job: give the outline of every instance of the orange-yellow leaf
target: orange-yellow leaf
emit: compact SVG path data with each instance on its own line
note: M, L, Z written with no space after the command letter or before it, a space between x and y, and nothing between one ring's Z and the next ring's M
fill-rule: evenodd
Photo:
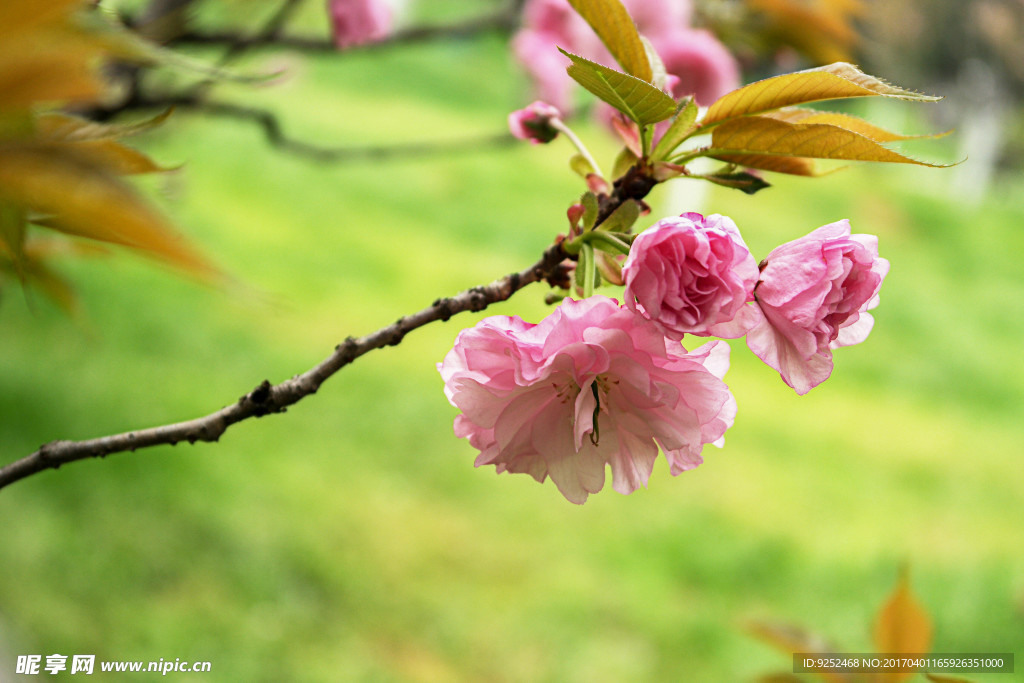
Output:
M38 223L65 233L136 248L199 275L212 278L219 272L209 261L184 241L162 217L152 209L128 186L111 173L96 165L87 158L59 152L50 145L5 145L0 152L0 196L44 217Z
M875 125L858 117L842 113L822 111L798 107L788 107L764 113L763 116L791 123L801 123L805 124L820 123L833 125L864 136L881 143L917 139L943 137L947 132L931 135L905 135L892 132Z
M620 0L569 0L570 4L591 26L619 64L627 73L647 82L652 82L653 72L635 24Z
M830 65L775 77L755 82L726 94L711 105L702 122L702 126L734 118L803 103L834 99L871 96L879 96L918 101L936 101L940 98L925 95L893 86L882 80L864 73L851 64L839 62Z
M76 143L68 143L73 145L76 153L115 174L126 175L160 172L172 170L158 165L144 153L113 140L93 140Z
M4 26L4 34L8 35L19 32L30 30L36 26L48 23L60 18L82 4L81 0L49 0L42 2L35 0L6 0L0 4L0 26ZM0 40L4 39L6 35L0 35Z
M40 137L48 140L74 142L113 139L131 136L148 130L161 124L172 114L172 107L154 117L127 124L116 124L102 123L59 112L46 112L35 117L36 129Z
M874 631L875 646L880 653L909 654L927 654L931 645L932 627L929 616L911 592L907 572L904 570L895 589L877 615ZM894 683L911 677L914 673L890 673L881 675L884 681Z
M760 155L752 154L715 154L712 158L745 167L780 173L803 176L814 176L818 174L811 159L795 157Z
M713 129L711 150L708 155L716 158L723 154L750 154L915 164L936 167L945 166L916 160L898 153L863 135L830 124L818 123L792 123L765 116L748 116L726 121Z

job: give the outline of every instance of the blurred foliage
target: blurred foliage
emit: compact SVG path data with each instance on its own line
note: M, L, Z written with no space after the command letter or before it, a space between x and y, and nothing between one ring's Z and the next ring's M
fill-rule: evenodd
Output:
M982 60L993 69L1003 87L1018 101L1024 94L1024 46L1020 39L1024 32L1024 6L1017 0L888 0L874 2L864 27L870 41L864 52L865 65L871 68L885 68L894 79L928 85L948 82L959 74L970 59Z
M168 222L119 177L163 170L147 156L117 140L160 124L165 116L130 125L106 125L47 110L57 105L84 105L101 101L106 89L100 70L103 62L113 58L138 60L146 56L144 44L125 32L118 31L93 13L86 13L82 2L67 0L40 5L32 0L13 0L0 7L0 130L0 277L35 285L68 310L74 310L74 299L67 282L54 274L45 259L54 249L46 242L36 243L32 225L71 235L134 248L191 271L209 276L216 272L207 260L180 239Z
M805 67L841 61L853 61L862 43L857 22L868 13L868 0L698 0L696 6L704 23L725 41L751 72L759 73L796 70L802 62Z

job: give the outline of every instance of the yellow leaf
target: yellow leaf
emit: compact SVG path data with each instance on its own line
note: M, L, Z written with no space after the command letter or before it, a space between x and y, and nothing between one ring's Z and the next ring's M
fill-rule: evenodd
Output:
M857 117L841 113L822 111L798 107L788 107L764 113L763 116L792 123L802 123L806 124L819 123L834 125L849 131L857 133L878 142L888 142L927 138L937 138L948 134L948 132L930 135L904 135L889 131Z
M726 121L713 129L711 149L707 156L719 157L724 154L749 154L914 164L935 167L945 166L916 160L889 149L868 137L830 124L818 123L792 123L764 116L748 116Z
M918 101L936 101L940 98L925 95L893 86L878 78L865 74L851 64L839 62L827 66L774 77L753 83L728 93L712 104L702 122L703 126L746 115L755 114L802 103L834 99L871 96L879 96Z
M570 4L591 26L622 68L628 73L644 81L652 82L653 73L644 47L632 18L619 0L569 0Z
M126 246L138 249L192 272L210 278L220 273L213 265L184 241L162 217L141 200L131 188L105 169L98 167L87 158L60 152L47 145L9 144L0 148L0 196L46 218L35 222L65 233Z
M877 615L874 631L875 645L879 653L906 654L925 654L929 652L932 635L932 628L929 616L910 591L908 573L904 570L895 589ZM889 673L881 675L883 681L894 683L912 677L914 673Z

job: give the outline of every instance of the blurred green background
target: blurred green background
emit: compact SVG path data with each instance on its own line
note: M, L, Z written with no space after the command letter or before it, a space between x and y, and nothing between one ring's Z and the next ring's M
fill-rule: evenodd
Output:
M699 208L734 217L756 257L827 222L849 217L856 231L875 233L892 267L868 342L837 352L834 377L802 398L735 342L729 382L741 409L723 450L706 448L704 466L673 479L660 461L647 488L625 498L607 488L580 508L565 501L552 484L471 467L475 452L451 433L453 416L435 368L461 329L483 316L463 315L412 333L401 345L368 354L287 413L237 425L217 444L182 445L70 464L0 490L0 680L12 679L17 654L96 654L98 660L211 660L210 681L742 681L791 664L743 630L751 618L805 625L852 651L871 651L870 622L906 562L915 591L935 621L935 652L1024 652L1024 426L1022 177L1012 170L994 175L983 193L959 191L973 171L970 160L955 169L857 166L817 179L771 178L776 186L753 197L715 188ZM566 168L569 145L491 147L439 158L319 165L275 150L247 123L182 113L137 143L163 164L185 163L183 170L146 182L154 198L185 232L244 284L228 292L203 287L134 256L71 260L61 265L83 299L83 319L72 321L36 293L5 289L0 315L0 454L7 463L56 438L84 438L199 416L233 401L265 378L277 382L314 365L348 334L363 335L434 300L531 264L564 226L564 209L584 188ZM344 55L249 57L247 66L290 64L292 78L271 87L222 86L217 93L272 110L296 137L332 146L452 138L502 131L506 113L526 102L527 88L500 35ZM920 132L936 129L919 105L874 107L874 118ZM485 313L545 316L544 289L535 285ZM606 133L584 121L578 130L608 165L615 149ZM957 134L913 152L949 162L959 158ZM299 19L312 27L321 22L315 7ZM429 11L451 16L452 2Z

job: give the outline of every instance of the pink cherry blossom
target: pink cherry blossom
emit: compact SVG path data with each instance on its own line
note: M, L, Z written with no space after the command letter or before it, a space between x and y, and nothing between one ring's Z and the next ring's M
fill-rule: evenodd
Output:
M511 133L517 138L530 141L535 144L551 142L558 134L558 130L551 125L552 120L559 119L560 113L558 109L553 106L539 100L532 103L523 109L515 111L509 114L508 121Z
M708 343L691 353L666 340L658 326L607 297L594 296L581 301L566 299L539 324L530 324L517 317L493 316L460 333L453 348L438 366L449 401L463 412L455 418L454 431L480 451L475 466L494 465L497 472L527 473L542 483L549 475L564 497L577 504L604 487L606 466L611 466L614 489L625 495L646 484L661 446L675 475L700 465L703 443L722 445L724 432L733 424L737 403L722 379L728 367L729 347L723 342Z
M625 305L662 325L667 337L678 340L685 334L731 338L743 336L759 319L756 308L746 303L753 300L753 289L758 279L758 268L731 218L715 214L706 218L698 213L687 213L677 217L663 219L636 237L623 268L625 287Z
M341 49L377 41L387 37L392 27L392 11L385 0L328 0L328 8L331 19L333 36L336 46Z
M693 95L698 106L706 106L740 86L740 72L738 62L725 46L709 31L701 29L683 29L659 35L651 39L652 44L662 59L667 73L679 79L672 83L671 94L677 98Z
M865 311L877 307L879 289L889 269L889 261L878 256L877 236L851 233L849 221L842 220L820 227L806 236L777 247L765 260L754 295L764 318L747 336L747 344L756 355L781 374L783 380L799 394L804 394L830 376L833 367L832 349L863 342L873 327L873 317Z

